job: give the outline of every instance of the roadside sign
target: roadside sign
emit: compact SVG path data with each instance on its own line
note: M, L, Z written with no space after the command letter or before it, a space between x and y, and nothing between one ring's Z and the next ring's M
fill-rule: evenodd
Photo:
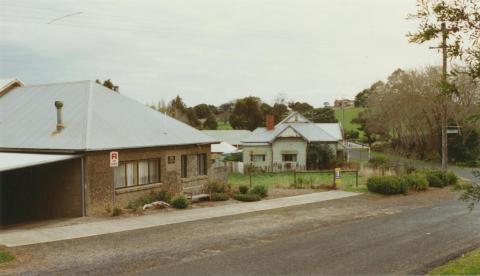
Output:
M110 152L110 167L118 167L119 163L119 157L118 152Z
M447 129L447 133L450 134L458 134L459 132L459 130L457 129Z

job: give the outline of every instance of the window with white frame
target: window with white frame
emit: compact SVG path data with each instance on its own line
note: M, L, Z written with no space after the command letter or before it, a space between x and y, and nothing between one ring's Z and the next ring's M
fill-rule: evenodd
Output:
M251 161L254 162L263 162L267 159L266 158L265 154L252 154L251 157Z
M121 188L157 183L160 181L160 163L159 159L151 159L147 160L130 161L120 162L119 166L115 168L113 172L114 176L114 180L115 188Z

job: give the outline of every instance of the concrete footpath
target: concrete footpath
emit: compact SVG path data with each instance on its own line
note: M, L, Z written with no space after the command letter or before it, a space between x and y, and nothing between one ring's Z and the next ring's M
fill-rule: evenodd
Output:
M10 247L43 243L80 238L153 227L201 220L268 210L292 206L314 203L359 195L359 193L346 192L340 191L329 191L267 200L256 202L244 203L195 209L178 211L170 213L159 213L136 217L120 218L88 223L65 226L24 230L8 230L0 231L0 245L4 245Z

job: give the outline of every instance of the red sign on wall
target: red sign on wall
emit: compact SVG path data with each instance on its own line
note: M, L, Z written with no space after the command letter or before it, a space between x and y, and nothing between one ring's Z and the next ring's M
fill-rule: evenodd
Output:
M119 157L118 152L110 152L110 167L118 167L119 163Z

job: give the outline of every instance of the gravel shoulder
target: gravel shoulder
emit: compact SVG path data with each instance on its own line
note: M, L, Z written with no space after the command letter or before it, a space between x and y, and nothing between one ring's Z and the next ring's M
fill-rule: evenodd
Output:
M0 274L6 275L19 273L48 274L54 273L59 274L129 274L163 266L177 266L221 254L260 246L321 229L327 231L333 227L368 218L386 216L403 212L407 210L432 206L455 200L459 196L448 189L431 189L427 192L387 197L369 194L355 197L299 206L221 218L158 227L66 241L12 248L11 251L17 256L17 260L1 268Z

